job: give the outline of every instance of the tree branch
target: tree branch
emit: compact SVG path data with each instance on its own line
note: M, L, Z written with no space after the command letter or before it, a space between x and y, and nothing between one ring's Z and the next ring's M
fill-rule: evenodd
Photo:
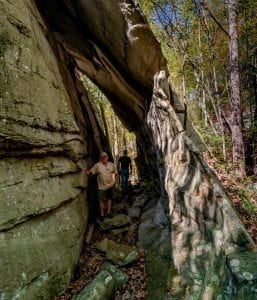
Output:
M206 0L204 0L200 2L200 4L203 8L204 9L208 12L210 16L222 31L228 36L229 36L229 33L228 32L221 24L212 13L208 7L206 2L204 1Z

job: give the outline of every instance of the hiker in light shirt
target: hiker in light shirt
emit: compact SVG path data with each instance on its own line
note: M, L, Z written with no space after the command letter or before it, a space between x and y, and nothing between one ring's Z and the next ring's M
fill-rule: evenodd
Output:
M100 161L97 163L89 170L87 172L88 176L90 174L97 175L98 191L98 195L100 211L100 216L101 214L100 221L102 221L106 215L106 217L111 218L113 217L111 212L112 208L112 199L113 189L116 183L117 177L117 172L116 167L114 163L108 161L108 155L106 152L102 152L100 157ZM105 209L107 205L107 211L105 216L105 213Z

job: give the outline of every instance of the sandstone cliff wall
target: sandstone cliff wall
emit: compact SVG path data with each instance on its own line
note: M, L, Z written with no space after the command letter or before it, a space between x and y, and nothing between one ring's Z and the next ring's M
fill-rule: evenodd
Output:
M73 107L77 105L75 88L73 99L68 93L72 93L72 80L67 77L64 83L60 69L60 64L46 37L46 28L33 2L25 0L0 1L0 158L0 299L49 299L68 284L80 253L84 230L87 222L88 212L86 200L86 179L81 170L85 148L85 132L82 133L83 116L78 117ZM67 93L67 82L71 84Z

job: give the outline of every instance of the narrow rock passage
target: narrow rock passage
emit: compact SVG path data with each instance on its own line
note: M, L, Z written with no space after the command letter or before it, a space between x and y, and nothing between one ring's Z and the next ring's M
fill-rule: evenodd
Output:
M78 266L73 279L67 289L64 293L55 298L55 300L62 300L75 299L79 300L88 299L114 299L116 300L145 299L147 295L146 289L147 277L145 267L145 253L143 249L137 249L139 217L140 212L136 206L133 206L133 202L141 196L132 189L130 195L123 196L120 192L117 192L113 204L113 208L114 218L106 218L102 223L98 222L89 225L85 234L83 247ZM115 268L114 271L115 282L111 292L108 290L107 277L112 267L120 269L121 273ZM107 271L106 274L103 270Z

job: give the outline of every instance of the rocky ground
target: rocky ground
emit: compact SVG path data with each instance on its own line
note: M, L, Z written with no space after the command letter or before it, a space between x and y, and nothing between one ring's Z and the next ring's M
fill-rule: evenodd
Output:
M130 246L137 246L138 217L127 218L131 220L126 224L111 225L107 230L105 226L109 227L108 223L115 223L116 216L120 216L123 220L125 219L126 207L129 206L127 202L128 197L121 197L121 194L116 201L116 207L114 207L114 219L105 219L103 224L97 222L90 224L85 236L83 248L79 263L79 266L76 271L75 277L64 293L55 298L55 300L67 300L72 299L75 295L79 294L81 290L91 282L101 270L101 266L106 262L111 260L106 258L106 253L97 249L99 243L107 238L109 240L114 241L119 244ZM138 256L135 261L124 265L118 266L119 269L128 275L128 282L124 285L115 290L115 299L117 300L136 299L145 299L147 294L146 289L147 277L145 269L145 254L143 249L138 249Z

